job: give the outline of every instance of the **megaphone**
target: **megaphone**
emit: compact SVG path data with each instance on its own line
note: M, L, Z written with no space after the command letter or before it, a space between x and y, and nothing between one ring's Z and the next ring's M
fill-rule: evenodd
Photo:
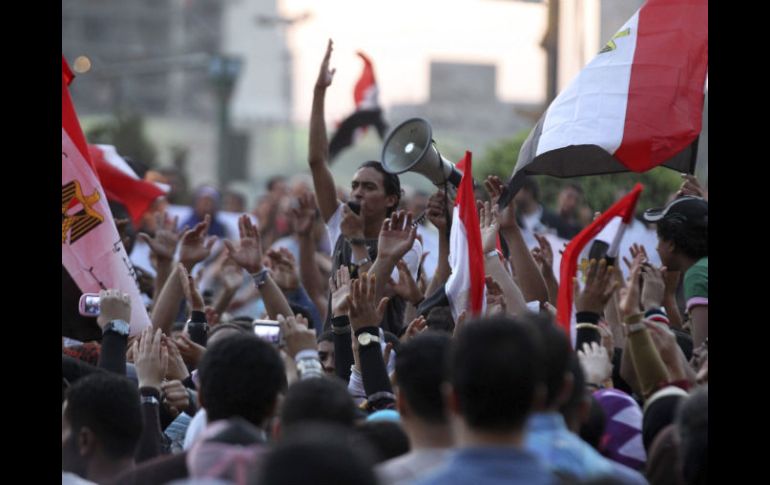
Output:
M432 128L427 120L420 118L412 118L405 121L392 130L384 142L381 159L384 170L393 174L399 174L409 171L421 174L430 180L435 186L443 186L448 182L458 188L463 175L455 168L453 163L442 157L436 148L432 136Z

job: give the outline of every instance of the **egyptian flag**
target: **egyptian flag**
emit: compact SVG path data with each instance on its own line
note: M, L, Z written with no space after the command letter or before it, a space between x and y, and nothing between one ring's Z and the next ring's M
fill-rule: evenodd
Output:
M449 302L453 318L456 322L458 317L464 310L468 310L468 317L481 315L485 311L486 297L484 259L480 228L473 185L472 171L471 152L467 151L462 163L465 169L458 190L453 211L453 221L450 233L450 245L449 262L452 272L445 285L445 289Z
M354 139L361 130L371 125L376 128L381 139L383 139L387 131L387 125L383 118L381 108L378 101L378 89L371 60L361 52L356 53L364 61L364 69L354 88L354 98L356 110L340 124L336 132L332 137L329 144L330 160L334 159L341 151L353 144Z
M577 335L575 327L573 294L574 286L573 278L578 277L578 266L585 263L585 256L590 243L594 241L601 233L602 239L609 239L609 247L606 252L607 259L616 265L619 247L625 230L632 221L639 196L644 187L640 184L636 184L632 191L618 201L571 240L562 254L560 270L560 282L557 303L557 322L570 336L573 347ZM614 234L610 235L604 230L616 223Z
M163 189L154 183L140 179L130 166L117 152L114 146L106 145L89 145L89 154L94 165L108 199L122 204L128 212L134 227L138 227L142 216L151 206L156 199L165 195L168 191Z
M569 177L630 171L641 173L660 165L682 172L694 173L697 141L701 128L708 65L708 5L706 0L648 0L551 104L533 129L521 149L517 164L510 179L503 203L507 203L518 190L525 176L535 174Z
M68 86L74 77L62 55L62 263L81 291L96 293L103 289L118 289L130 295L131 301L130 334L135 335L151 324L138 288L133 267L125 250L111 214L106 195L98 177L69 94Z

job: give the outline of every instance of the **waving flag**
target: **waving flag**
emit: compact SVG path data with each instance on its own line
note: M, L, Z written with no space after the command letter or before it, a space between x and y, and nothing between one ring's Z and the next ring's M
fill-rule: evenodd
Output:
M446 283L445 289L450 305L452 315L455 321L464 310L468 310L468 316L478 316L484 312L486 305L485 270L480 228L473 185L472 172L471 152L467 151L462 163L465 169L459 187L453 211L453 221L450 233L450 245L449 262L452 272Z
M62 263L82 292L97 292L101 289L116 288L130 295L131 301L130 333L134 335L151 324L136 282L134 271L113 220L104 191L95 170L69 94L68 85L74 77L62 55Z
M370 125L375 126L381 139L383 139L387 131L387 125L383 119L381 108L378 101L378 89L371 60L361 52L356 53L364 61L364 69L354 88L354 99L357 110L342 122L329 142L330 161L334 159L341 151L353 144L355 136Z
M570 241L564 251L561 259L560 280L557 302L557 321L570 336L574 346L576 334L574 326L573 297L574 284L573 280L577 275L579 259L591 241L599 235L609 224L617 224L617 230L611 237L607 257L617 262L618 250L625 230L632 221L637 202L643 188L642 184L637 184L632 191L617 202L595 220Z
M158 197L164 196L166 192L154 183L140 179L125 161L117 152L114 146L107 145L88 145L89 154L108 199L120 203L125 206L135 227L138 227L142 216Z
M502 203L507 203L520 187L523 179L528 173L567 177L628 171L643 172L660 165L684 172L694 173L697 141L701 128L708 64L708 5L706 0L648 0L551 104L533 129L522 148Z

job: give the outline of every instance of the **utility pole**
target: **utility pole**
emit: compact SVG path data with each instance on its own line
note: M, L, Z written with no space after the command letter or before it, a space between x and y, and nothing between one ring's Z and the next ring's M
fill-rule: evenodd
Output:
M546 33L541 44L541 46L545 49L547 58L546 77L546 98L545 107L549 106L556 96L558 87L558 56L559 34L559 4L560 0L549 0L548 7L548 24Z
M219 55L212 58L209 65L209 74L214 85L218 104L218 174L219 186L225 188L230 181L246 178L245 168L241 160L236 160L230 156L229 144L231 140L230 113L229 105L235 83L241 70L241 59L231 56Z

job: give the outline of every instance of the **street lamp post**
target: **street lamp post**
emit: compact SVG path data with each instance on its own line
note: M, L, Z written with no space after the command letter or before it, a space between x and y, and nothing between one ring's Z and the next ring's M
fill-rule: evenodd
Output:
M244 178L246 174L242 162L230 157L229 148L231 137L229 104L235 84L241 69L242 62L239 58L223 55L217 55L212 58L209 65L209 73L215 89L218 103L218 176L220 188L225 188L226 184L233 180Z

